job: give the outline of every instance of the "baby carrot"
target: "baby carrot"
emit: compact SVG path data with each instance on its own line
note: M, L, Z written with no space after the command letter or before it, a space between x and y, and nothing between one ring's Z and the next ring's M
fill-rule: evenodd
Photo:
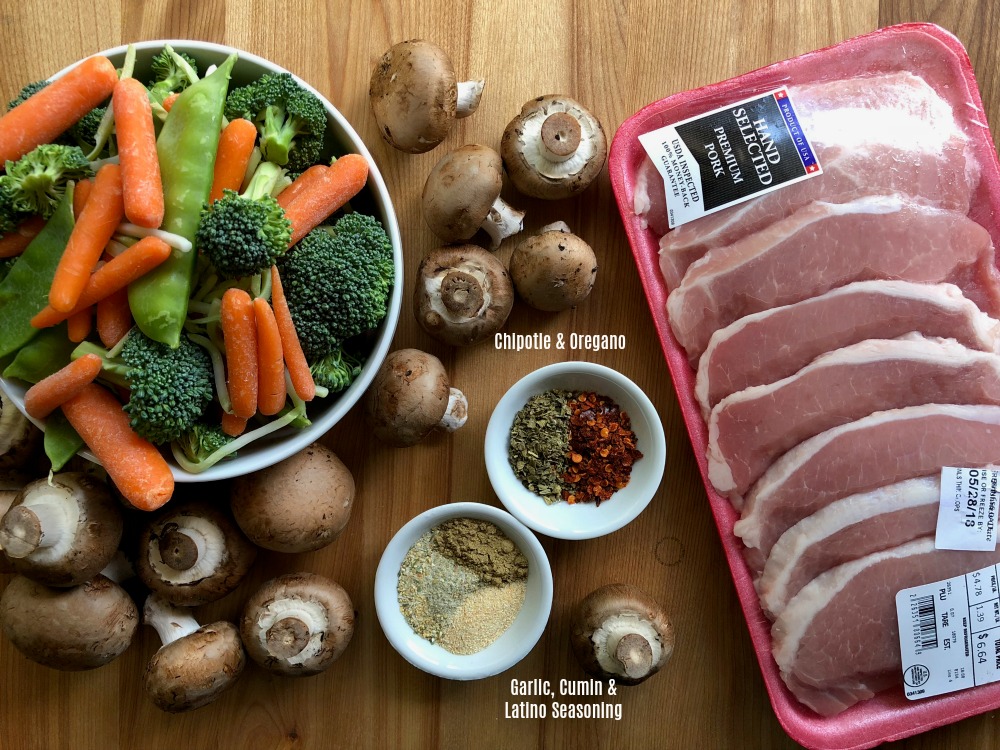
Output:
M286 208L302 191L315 181L323 179L323 173L329 168L321 163L310 167L306 170L278 195L276 199L278 203L282 208Z
M56 269L49 295L50 306L61 312L69 312L73 310L88 279L98 259L124 216L121 175L119 165L106 163L98 172L95 183L82 214L73 229L66 247Z
M157 237L146 237L105 263L88 278L75 306L69 312L60 312L50 305L44 308L31 319L31 325L37 329L55 325L124 288L162 263L170 256L171 248Z
M116 139L119 151L123 189L124 211L129 221L142 227L157 228L162 223L164 215L164 201L151 107L145 86L134 78L123 78L115 87L112 99L114 111Z
M238 288L232 288L225 292L222 299L220 317L226 353L227 375L227 385L234 415L244 419L251 417L256 413L258 405L258 361L257 324L253 301L248 293Z
M134 432L120 402L109 391L94 383L84 386L81 392L61 404L63 413L101 463L125 499L135 508L148 511L157 509L169 500L174 490L174 480L169 465L154 445Z
M69 340L75 343L80 343L89 335L92 328L92 316L93 312L92 307L85 307L69 316L67 320L67 331Z
M281 340L274 314L266 300L258 297L253 302L257 328L258 356L258 410L264 415L273 415L280 411L286 402L285 368L283 358Z
M231 121L223 130L220 136L214 169L213 183L209 197L209 204L222 197L224 189L239 191L251 155L253 151L257 134L256 126L248 120L240 118Z
M175 92L170 94L163 100L161 105L165 111L170 112L175 102L179 96L179 92Z
M39 216L33 216L20 223L17 228L0 238L0 258L8 258L20 255L34 239L45 225L46 221Z
M272 265L271 272L272 281L271 302L275 318L280 335L284 360L289 372L291 383L297 395L304 401L311 401L315 396L315 384L295 328L284 292L277 267Z
M24 397L24 406L29 415L38 419L44 419L64 402L77 394L100 374L103 362L98 355L89 353L71 362L54 373L44 378L29 388Z
M134 324L128 302L127 288L123 288L96 303L96 327L98 335L103 345L109 349L121 341Z
M236 437L240 435L245 431L247 423L247 418L237 416L224 411L221 418L221 428L224 433L232 437Z
M18 159L39 145L52 142L91 110L101 104L112 92L118 79L116 68L105 56L96 56L86 59L65 75L39 91L0 118L0 164Z
M92 180L86 179L78 181L75 185L73 195L73 207L74 217L78 220L86 204L94 184Z
M289 246L294 244L357 194L365 185L368 173L368 164L363 156L356 154L348 154L339 158L323 172L316 174L319 179L303 188L285 208L285 212L292 225L292 238Z

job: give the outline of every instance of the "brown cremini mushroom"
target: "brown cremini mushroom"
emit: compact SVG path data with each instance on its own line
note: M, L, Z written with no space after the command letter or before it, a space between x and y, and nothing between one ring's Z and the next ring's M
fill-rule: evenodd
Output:
M350 597L340 585L320 575L305 572L284 575L263 584L249 599L244 608L240 626L241 635L248 654L257 663L272 673L284 676L309 676L324 671L344 652L353 635L355 615Z
M39 452L42 442L42 433L16 406L5 393L0 392L0 471L24 468Z
M179 606L195 606L218 600L235 589L246 574L256 557L257 551L225 511L206 502L191 501L175 506L171 505L144 526L140 539L136 568L138 576L151 591L159 593L166 601Z
M510 274L519 296L536 309L553 312L575 307L589 295L595 283L598 268L596 256L593 250L584 240L572 233L563 221L542 227L538 234L522 240L512 255L509 262Z
M447 54L437 46L425 40L413 39L396 44L383 55L372 72L369 91L370 104L381 135L391 146L408 153L423 153L436 147L448 134L455 120L471 115L478 107L484 86L484 80L457 82L455 71Z
M251 474L238 477L233 483L231 493L231 507L237 524L252 542L266 549L288 553L314 551L331 543L339 536L349 521L355 494L355 483L351 472L333 452L317 442L275 465Z
M138 612L132 600L122 588L102 574L80 585L68 588L51 588L22 576L14 577L0 596L0 624L5 635L24 656L42 665L60 670L75 671L97 668L111 661L125 651L131 643L138 624Z
M446 370L437 357L415 349L403 349L389 354L378 371L365 397L365 410L367 421L376 437L387 444L399 447L407 447L416 444L437 427L451 433L464 425L468 414L468 403L463 393L450 385Z
M413 300L414 314L423 329L436 339L453 346L466 346L478 343L492 337L506 322L513 304L513 289L510 277L503 265L494 255L473 244L434 249L423 258L418 268Z
M673 651L674 637L672 625L658 603L637 587L627 584L610 584L597 589L584 599L575 612L571 628L571 644L577 660L588 673L602 679L614 679L618 684L635 685L645 680L666 664Z
M422 196L423 215L429 227L445 243L469 241L481 228L490 236L492 249L498 248L503 239L520 231L523 226L524 212L514 209L500 197L502 186L502 164L500 156L487 146L470 144L461 147L443 157L432 169L424 185Z
M607 140L601 124L593 114L576 100L564 95L545 95L527 102L519 114L508 124L501 141L501 153L509 178L520 192L536 198L551 199L567 198L584 190L600 172L607 158Z
M122 534L123 524L120 506L104 483L85 473L65 472L48 479L38 479L26 485L0 520L0 546L12 566L17 572L50 586L75 586L93 578L114 558Z
M180 713L208 705L233 684L245 668L246 658L237 628L229 622L221 621L202 626L186 611L171 605L155 594L151 594L144 603L144 622L156 630L163 644L150 660L143 677L144 688L155 705L162 710L171 713Z

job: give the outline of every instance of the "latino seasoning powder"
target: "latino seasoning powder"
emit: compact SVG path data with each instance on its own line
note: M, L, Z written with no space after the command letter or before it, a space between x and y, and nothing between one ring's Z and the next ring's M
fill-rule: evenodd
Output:
M642 457L629 417L611 398L592 392L578 392L554 389L532 397L516 415L510 432L508 458L515 474L527 488L551 503L562 501L570 503L592 502L599 505L628 484L634 463Z

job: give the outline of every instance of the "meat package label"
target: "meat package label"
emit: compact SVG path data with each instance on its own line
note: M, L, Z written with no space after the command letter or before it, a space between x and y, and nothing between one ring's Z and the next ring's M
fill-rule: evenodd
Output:
M902 590L896 596L896 603L905 696L911 700L918 700L1000 680L1000 573L996 565L961 576Z
M940 501L934 546L938 549L980 551L996 551L996 527L1000 470L994 469L945 467L941 471Z
M799 121L787 89L781 88L641 135L638 139L664 179L669 226L672 228L764 193L779 189L822 173L822 169Z

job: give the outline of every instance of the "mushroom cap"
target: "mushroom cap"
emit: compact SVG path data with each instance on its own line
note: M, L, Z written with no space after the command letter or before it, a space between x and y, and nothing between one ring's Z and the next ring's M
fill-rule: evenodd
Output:
M121 507L106 484L93 476L82 472L63 472L52 477L35 480L24 487L15 499L11 509L23 506L30 509L32 504L42 500L75 505L79 510L75 534L51 547L39 547L22 558L7 556L12 568L19 573L49 586L75 586L91 579L106 567L116 553L123 531L123 520Z
M16 406L5 393L0 392L0 471L8 471L14 469L22 469L38 455L42 444L42 431L31 422Z
M514 295L510 276L503 264L495 255L474 244L438 248L428 253L422 260L418 268L413 300L414 314L423 329L436 339L453 346L467 346L486 340L503 327L512 309Z
M228 622L222 621L200 627L194 632L160 648L148 663L143 679L145 690L157 707L169 713L178 713L199 708L210 703L235 682L245 667L246 657L236 626Z
M521 111L506 127L501 142L501 154L510 180L522 194L544 199L557 199L570 197L584 190L600 174L607 157L607 139L599 120L584 106L570 97L562 95L544 95L529 101L523 106ZM541 145L544 125L549 117L555 115L558 120L572 124L577 133L570 133L568 139L579 138L579 145L568 154L562 154L559 160L550 159ZM563 137L560 126L544 134L554 143Z
M254 661L272 673L285 676L309 676L323 671L341 656L351 640L354 630L355 614L351 598L339 584L317 574L301 572L281 576L266 582L247 600L240 623L240 631L247 652Z
M355 495L355 481L350 471L332 451L321 444L314 443L285 460L263 470L236 478L232 484L231 507L237 524L253 543L266 549L289 553L313 551L328 545L338 537L348 523Z
M415 39L398 43L390 48L377 63L371 75L369 93L371 107L381 135L392 146L405 152L416 154L431 150L446 137L454 121L457 103L457 89L456 76L450 60L444 51L428 41Z
M636 586L621 583L606 585L595 590L581 601L574 614L571 627L570 642L575 655L581 666L590 674L601 679L614 678L618 684L635 685L645 680L668 662L674 647L674 633L672 625L660 605L651 597ZM624 615L635 623L641 620L646 631L656 640L655 649L659 657L642 676L635 678L630 677L619 670L609 671L607 662L602 664L597 654L595 636L603 628Z
M510 274L519 296L532 307L544 311L560 311L576 306L589 295L595 283L598 267L596 256L592 248L578 236L567 231L549 230L524 239L516 248L509 261Z
M159 594L169 603L181 606L196 606L218 600L235 589L246 575L257 555L257 549L246 537L226 510L203 501L192 501L170 506L146 523L142 530L135 566L137 575L150 590ZM194 546L189 537L178 539L172 533L190 523L191 519L200 524L206 524L212 533L217 532L223 540L214 569L199 573L197 564L183 571L177 570L163 558L162 547L174 542L175 548L168 558L179 559ZM212 561L213 551L201 552L198 559ZM184 551L176 549L177 544L190 548ZM194 563L193 559L183 564Z
M108 663L125 651L131 643L139 623L138 611L133 601L121 587L101 574L81 585L69 588L51 588L21 576L14 577L0 596L0 625L9 641L26 657L47 667L69 671L93 669Z
M450 395L450 382L444 366L436 356L414 349L401 349L389 354L378 371L365 397L365 410L367 421L376 437L387 444L399 447L408 447L417 443L439 424L446 411Z
M500 195L502 187L502 162L499 154L487 146L476 144L467 144L442 157L432 169L427 178L422 193L423 216L430 229L442 240L448 243L470 240L483 225L494 203Z
M30 477L15 470L0 472L0 519L11 506L23 488L31 481ZM8 574L16 572L14 567L1 548L0 550L0 574Z

